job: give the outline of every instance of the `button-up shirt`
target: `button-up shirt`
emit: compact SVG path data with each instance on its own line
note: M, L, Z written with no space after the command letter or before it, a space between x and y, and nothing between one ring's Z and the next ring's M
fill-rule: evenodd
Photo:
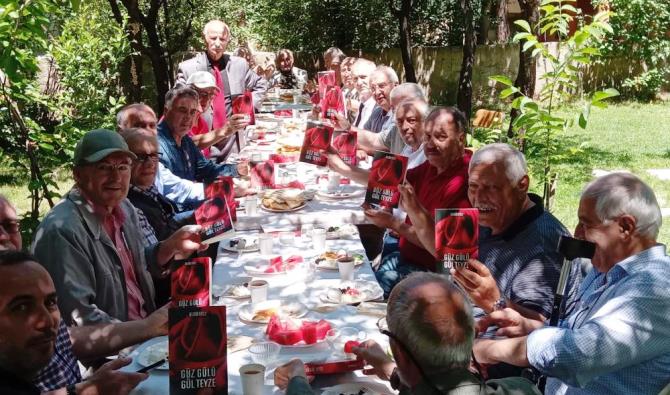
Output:
M82 380L77 359L73 352L69 332L64 320L61 320L56 339L54 352L48 364L38 374L33 383L38 388L42 391L51 391L71 385L77 384Z
M594 269L586 276L580 289L578 303L572 314L557 327L548 327L531 332L527 340L527 356L530 364L550 377L547 382L546 394L656 394L670 381L670 266L670 257L666 256L665 246L660 244L620 261L606 273L601 273Z
M182 137L180 145L177 144L167 123L163 121L158 124L158 137L160 149L162 155L160 162L176 176L188 180L202 182L211 182L220 175L238 177L236 165L232 164L217 164L212 161L205 158L202 153L195 145L189 136Z

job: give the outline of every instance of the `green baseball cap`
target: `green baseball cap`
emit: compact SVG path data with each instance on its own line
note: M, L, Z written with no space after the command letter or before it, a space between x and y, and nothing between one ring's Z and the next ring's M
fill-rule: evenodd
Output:
M118 152L122 152L126 154L132 159L136 159L136 155L130 151L128 146L122 136L116 132L106 129L97 129L88 132L80 139L75 148L74 159L74 165L77 166L88 164L96 163L113 153Z

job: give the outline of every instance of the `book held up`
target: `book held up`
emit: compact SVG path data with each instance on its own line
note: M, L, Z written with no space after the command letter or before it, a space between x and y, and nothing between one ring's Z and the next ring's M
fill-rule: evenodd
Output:
M439 273L444 273L448 274L450 269L462 268L466 268L468 264L468 259L474 259L478 258L478 243L479 229L478 225L479 213L477 209L473 208L446 208L446 209L435 209L435 240L438 259L436 270Z

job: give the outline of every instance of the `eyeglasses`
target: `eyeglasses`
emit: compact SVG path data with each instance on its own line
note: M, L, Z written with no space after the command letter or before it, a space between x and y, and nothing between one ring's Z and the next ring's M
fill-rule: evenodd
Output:
M442 391L430 380L425 372L414 356L409 350L410 350L398 337L389 331L386 317L383 317L378 320L376 325L380 332L396 342L403 350L418 370L426 384L427 384L437 393L442 393ZM476 375L481 378L481 366L475 358L474 354L472 351L471 356L474 366L477 371Z
M129 173L132 165L129 163L112 164L110 163L101 162L96 164L95 165L96 170L103 173L110 174L115 170L121 173Z
M148 154L140 153L135 153L136 157L138 157L134 160L138 163L146 164L147 162L156 163L159 161L162 156L162 153L158 152Z
M9 234L14 234L18 233L20 229L19 222L15 220L6 220L8 221L0 222L0 228L4 229L5 232Z

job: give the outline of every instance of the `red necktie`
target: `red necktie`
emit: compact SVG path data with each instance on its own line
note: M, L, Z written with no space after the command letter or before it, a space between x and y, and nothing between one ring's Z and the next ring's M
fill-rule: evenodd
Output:
M215 78L216 84L219 89L219 91L215 96L212 103L213 111L213 118L212 129L217 129L222 127L226 124L227 120L227 112L225 102L225 94L223 82L221 76L221 74L217 65L213 65L213 73Z

